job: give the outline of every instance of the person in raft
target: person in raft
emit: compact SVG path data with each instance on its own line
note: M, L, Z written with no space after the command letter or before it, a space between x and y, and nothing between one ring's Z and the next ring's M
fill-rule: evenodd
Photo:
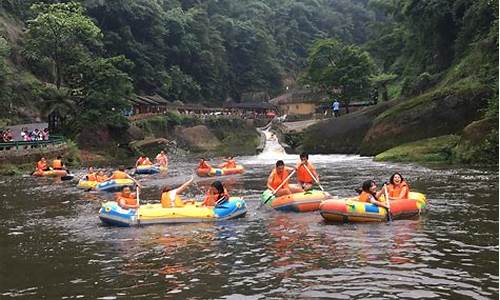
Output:
M62 156L57 156L57 158L52 161L52 169L55 170L64 170L65 168L65 166L62 160Z
M267 182L267 187L275 193L275 195L280 196L286 195L294 193L299 193L304 191L301 187L288 183L288 180L277 190L280 185L288 178L289 172L295 170L294 168L286 167L282 160L278 160L275 167L269 176Z
M114 171L111 177L110 177L106 180L123 179L130 179L136 183L136 185L140 186L138 182L131 176L125 172L125 168L122 164L122 166L119 166L118 170Z
M229 200L229 196L227 191L224 187L222 183L219 181L214 181L209 188L207 192L207 194L203 202L202 203L203 206L206 206L211 207L219 205Z
M194 177L192 175L191 178L180 186L174 189L169 186L164 186L161 193L161 200L160 200L162 208L184 207L185 203L188 203L188 201L185 202L181 199L180 194L182 194L188 187L193 181Z
M163 150L156 156L155 160L157 164L161 167L163 167L167 168L168 166L168 158L164 151Z
M408 199L409 194L410 190L409 186L406 181L403 177L399 172L395 172L390 178L389 183L386 187L387 187L388 197L389 195L389 200L393 200ZM378 198L379 197L385 193L384 189L383 189L377 193Z
M225 161L225 162L219 165L218 167L221 168L236 168L237 165L235 160L233 156L229 156Z
M199 161L198 169L211 169L212 167L208 164L206 159L205 158L201 158Z
M310 175L312 174L316 179L319 183L319 176L317 173L315 168L308 160L309 157L307 153L304 152L300 154L300 163L299 161L296 167L297 171L297 180L300 186L306 191L312 189L313 185L315 182L314 178Z
M97 173L96 177L96 181L99 182L103 182L108 180L108 178L105 174L103 170L99 170Z
M136 167L139 166L145 166L152 165L154 164L150 161L149 157L147 157L143 155L141 155L136 162Z
M381 207L388 208L386 204L378 200L377 193L377 188L376 183L372 180L368 180L364 182L363 181L361 194L357 197L360 202L365 202L374 204Z
M37 163L36 170L37 172L41 172L50 170L49 167L48 163L46 159L47 158L42 157L41 158Z
M94 170L93 167L90 166L87 171L87 175L85 177L86 180L89 181L97 181L97 174Z
M130 187L124 187L122 191L122 192L117 193L115 194L117 201L118 205L122 208L127 209L135 209L139 208L139 204L137 200L137 193L132 193Z

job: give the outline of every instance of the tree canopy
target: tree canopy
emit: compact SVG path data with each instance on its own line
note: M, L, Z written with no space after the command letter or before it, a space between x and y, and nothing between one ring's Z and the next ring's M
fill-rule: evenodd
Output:
M374 64L369 54L358 47L354 45L347 45L335 39L322 39L314 43L310 50L309 59L309 66L307 76L308 81L317 86L322 90L340 99L347 108L350 100L366 100L370 87L370 76L374 70Z

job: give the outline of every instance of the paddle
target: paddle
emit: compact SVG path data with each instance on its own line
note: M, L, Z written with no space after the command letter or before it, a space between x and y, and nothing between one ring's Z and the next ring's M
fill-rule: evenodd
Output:
M388 219L391 223L392 219L390 205L390 201L388 195L386 184L384 184L384 191L385 197L387 208L388 215Z
M320 184L318 180L312 173L309 169L305 163L304 166L306 170L309 174L314 180L318 185L323 192L324 190L324 189L321 184Z
M282 186L291 178L296 171L297 170L293 170L280 184L272 193L264 202L261 202L258 208L259 209L263 204L267 204L271 198L275 195L277 191L279 191Z
M73 174L68 174L66 175L61 177L62 182L63 181L71 180L76 176Z
M140 190L139 186L136 186L136 195L137 205L140 206L140 200L139 198Z

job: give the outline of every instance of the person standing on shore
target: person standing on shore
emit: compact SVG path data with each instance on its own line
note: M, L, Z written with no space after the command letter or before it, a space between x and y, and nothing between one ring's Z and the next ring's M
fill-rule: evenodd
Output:
M332 104L332 115L335 117L339 117L340 115L340 104L338 100L336 98Z

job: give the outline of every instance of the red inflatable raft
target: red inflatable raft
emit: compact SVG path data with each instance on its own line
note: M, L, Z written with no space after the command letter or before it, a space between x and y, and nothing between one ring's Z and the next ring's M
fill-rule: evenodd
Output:
M322 202L319 208L321 216L327 221L336 222L382 222L388 219L387 211L385 208L369 203L358 201L358 198L350 198L346 199L335 199ZM402 219L409 219L420 215L426 208L427 202L424 194L411 192L409 196L410 199L394 200L390 201L391 215L393 220ZM383 203L386 200L380 199Z

